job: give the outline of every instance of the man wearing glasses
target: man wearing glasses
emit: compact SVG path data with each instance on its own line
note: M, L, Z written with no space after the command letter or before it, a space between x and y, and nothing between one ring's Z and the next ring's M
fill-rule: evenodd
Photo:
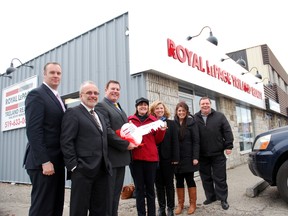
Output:
M105 215L108 207L105 201L107 198L106 196L109 185L108 180L109 175L112 175L111 165L108 156L108 139L122 141L114 132L111 128L107 127L104 117L101 113L94 111L94 108L98 101L99 91L97 86L91 81L85 81L80 88L80 96L81 104L75 107L67 109L62 121L61 146L64 155L64 159L67 170L71 172L71 179L72 183L71 187L70 208L70 216L87 216L89 211L89 215Z

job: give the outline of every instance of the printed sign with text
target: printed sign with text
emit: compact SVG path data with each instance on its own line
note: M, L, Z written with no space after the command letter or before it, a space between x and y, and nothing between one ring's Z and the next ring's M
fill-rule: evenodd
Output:
M25 112L25 100L29 92L36 87L37 87L37 76L35 76L13 85L3 90L2 97L2 111L1 116L2 114L1 123L1 131L6 131L24 127L26 127Z

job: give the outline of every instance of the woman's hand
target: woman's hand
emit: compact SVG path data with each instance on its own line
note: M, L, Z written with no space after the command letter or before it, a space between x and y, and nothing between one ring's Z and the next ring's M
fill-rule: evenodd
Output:
M164 130L168 129L167 124L167 122L164 122L164 126L160 126L161 131L162 130Z

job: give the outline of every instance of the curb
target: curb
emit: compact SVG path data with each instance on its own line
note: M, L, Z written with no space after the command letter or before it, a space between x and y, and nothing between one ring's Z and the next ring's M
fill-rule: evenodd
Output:
M246 196L250 197L252 198L256 196L261 192L268 186L270 185L264 180L261 180L261 181L257 183L253 186L246 189Z

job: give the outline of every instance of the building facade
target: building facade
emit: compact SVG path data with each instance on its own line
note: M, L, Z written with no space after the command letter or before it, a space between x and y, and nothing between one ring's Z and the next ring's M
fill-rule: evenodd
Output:
M117 80L121 83L121 106L129 116L135 113L135 100L140 97L147 97L150 101L161 100L168 105L173 117L175 113L176 104L182 100L186 101L192 114L199 111L199 99L203 96L210 96L213 108L225 114L231 125L235 139L233 152L228 159L228 167L233 167L245 163L255 136L264 131L287 124L287 113L288 101L287 92L288 76L267 45L260 46L225 54L216 46L201 38L186 42L185 36L180 36L170 29L157 28L159 23L142 24L141 13L129 11L44 53L25 63L35 68L20 66L11 74L12 78L1 77L1 123L0 146L0 181L7 182L30 183L29 178L22 166L23 158L27 141L25 124L24 101L29 90L41 84L43 67L48 61L58 61L62 66L63 73L61 85L59 91L68 106L74 106L79 103L79 88L81 83L86 80L91 80L97 83L100 91L100 101L104 96L105 85L110 79ZM262 81L255 77L255 71L248 71L257 66L263 77ZM233 59L237 60L241 56L247 63L246 67L239 66ZM131 182L130 172L127 166L125 183ZM155 27L153 36L149 32L147 28ZM229 60L221 62L220 58L226 58Z

